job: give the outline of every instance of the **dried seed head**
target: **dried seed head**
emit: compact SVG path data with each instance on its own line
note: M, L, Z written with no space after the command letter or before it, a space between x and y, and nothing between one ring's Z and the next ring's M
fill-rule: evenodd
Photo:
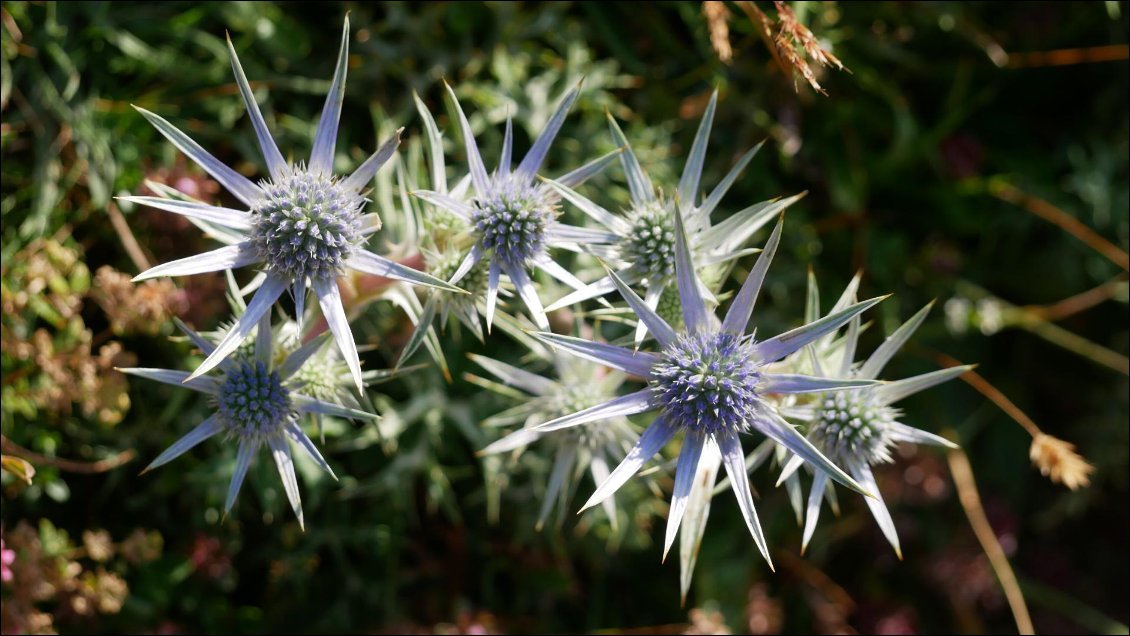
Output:
M1090 485L1089 476L1096 469L1074 450L1074 445L1044 433L1041 433L1034 438L1030 448L1030 458L1045 476L1049 477L1053 482L1062 484L1072 490Z

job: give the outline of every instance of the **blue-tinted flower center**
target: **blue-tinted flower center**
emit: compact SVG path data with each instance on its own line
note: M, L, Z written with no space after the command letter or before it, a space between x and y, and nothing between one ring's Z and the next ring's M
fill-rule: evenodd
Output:
M700 333L682 335L662 352L661 360L652 367L651 382L666 415L687 428L712 434L745 431L761 401L757 391L760 375L755 354L751 345L728 333Z
M833 461L844 462L848 460L863 461L869 464L891 461L889 450L893 443L890 438L888 425L894 421L897 415L896 410L882 404L871 390L858 390L823 394L819 399L817 414L811 426L811 438Z
M277 432L290 417L292 410L288 390L282 386L278 372L269 370L262 362L240 364L235 370L228 372L218 395L218 414L229 432L242 438L256 438Z
M674 207L661 201L655 201L633 210L630 215L631 230L621 243L622 259L644 269L650 285L672 279L675 273L675 260Z
M252 208L254 220L250 238L269 270L295 280L307 277L315 280L336 277L361 240L361 210L366 200L332 179L297 169L277 181L268 181L261 184L264 195Z
M528 184L512 175L508 177L493 177L487 192L472 201L475 208L471 221L482 247L506 265L521 266L544 251L546 242L546 231L554 216L553 206L544 189Z

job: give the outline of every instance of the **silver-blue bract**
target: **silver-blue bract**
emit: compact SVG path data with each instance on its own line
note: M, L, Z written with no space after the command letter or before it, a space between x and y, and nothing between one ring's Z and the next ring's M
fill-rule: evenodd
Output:
M800 422L806 427L808 440L844 469L873 494L866 502L885 536L901 559L901 548L891 515L879 492L871 465L893 461L889 452L898 441L957 448L955 444L937 435L901 423L902 413L893 407L900 399L962 375L971 366L957 366L901 380L833 394L819 394L810 402L783 409L787 416ZM859 317L853 318L847 326L846 335L838 339L830 337L814 342L806 358L816 373L844 380L875 380L892 357L920 326L931 308L932 303L922 309L897 329L860 365L853 362L860 332ZM802 550L806 548L813 535L819 516L821 503L829 486L828 475L822 467L814 466L814 477L806 508ZM779 481L796 480L795 471L804 463L804 458L794 456L783 468ZM855 279L838 302L837 307L854 301ZM819 295L810 290L810 298Z
M537 427L546 421L584 409L612 398L627 376L621 372L607 369L549 349L540 342L530 341L531 353L553 362L554 377L545 377L486 357L473 355L472 359L506 385L502 388L480 380L475 382L502 392L505 388L519 404L484 421L484 426L500 426L521 423L523 427L485 447L479 454L488 455L518 451L533 443L545 438L547 448L554 448L553 464L536 525L540 531L555 503L563 511L574 491L578 476L587 470L597 486L609 476L611 463L633 446L639 437L625 417L618 417L570 428L557 434ZM613 528L617 528L617 512L614 498L610 497L601 503ZM521 393L512 392L511 387L519 389Z
M706 197L700 197L700 184L718 96L715 90L705 110L673 198L654 186L632 150L624 134L610 114L608 119L613 141L624 149L620 157L631 194L631 205L623 215L614 214L573 190L569 184L549 183L559 194L614 235L617 239L608 246L592 246L589 251L611 263L621 279L629 285L641 284L647 288L643 298L649 308L656 310L675 284L675 214L678 209L685 224L688 250L695 268L700 270L719 269L714 277L720 283L733 261L752 252L744 247L752 235L771 221L802 195L765 201L738 211L716 225L711 224L710 217L738 177L761 147L757 146L745 153L716 187ZM610 293L617 287L610 276L606 276L552 303L546 310L550 311ZM642 342L648 328L641 321L636 332L636 344ZM707 285L705 291L709 299L716 285ZM669 321L677 317L677 311L665 316Z
M537 268L574 289L582 289L586 285L549 257L548 248L563 247L578 250L578 244L595 244L612 242L617 238L610 233L562 224L556 220L558 196L554 190L537 181L537 173L579 92L579 87L570 90L563 98L546 125L518 166L512 170L512 124L508 119L499 168L488 175L469 123L451 87L446 86L457 112L470 170L471 184L476 194L466 202L436 190L414 192L418 197L455 215L470 225L475 242L450 281L457 284L480 260L489 259L485 317L489 331L497 302L500 278L503 273L512 281L520 297L539 328L548 329L548 318L527 270ZM606 155L563 176L561 180L576 185L601 169L615 155Z
M139 280L160 276L181 276L260 264L266 274L243 315L190 378L198 378L234 352L283 293L289 289L295 300L297 316L302 316L308 287L312 288L359 391L362 385L360 361L335 279L345 268L419 285L458 291L453 285L364 249L367 237L381 227L377 213L363 214L366 201L362 195L379 168L393 155L399 143L399 131L346 178L333 175L336 140L343 99L348 55L349 23L346 18L334 77L318 124L308 166L286 162L270 134L229 38L228 43L234 73L269 171L269 178L257 184L225 165L159 115L137 108L160 132L249 208L244 211L173 198L155 197L124 197L129 201L176 213L221 230L213 234L231 239L227 247L153 267L134 279Z
M195 390L211 397L217 411L163 452L147 467L146 471L159 467L178 457L205 440L219 434L238 441L237 461L224 508L225 514L232 508L252 460L260 448L267 447L277 467L288 498L300 524L305 526L290 443L297 444L319 467L336 479L335 475L312 441L299 426L297 418L307 413L353 418L375 419L374 415L309 396L297 375L304 363L328 342L323 338L311 341L276 363L272 331L267 313L259 322L252 356L238 355L220 360L218 375L192 377L184 371L146 368L119 369L125 373ZM216 345L180 323L190 339L206 353L212 353Z
M685 434L677 464L664 550L665 557L678 532L703 452L719 452L750 532L766 560L771 562L753 502L739 434L756 430L821 468L849 487L866 494L863 487L837 467L779 415L769 395L852 390L876 383L869 380L839 380L774 371L772 364L839 327L883 299L878 298L855 304L837 313L769 339L758 341L745 333L764 277L780 240L783 222L779 221L756 264L721 321L709 310L691 259L681 213L675 213L675 275L686 328L679 334L612 271L608 276L662 349L655 354L543 332L538 337L571 353L648 380L650 387L547 423L540 428L558 429L616 416L658 411L655 419L623 461L592 496L584 508L598 504L624 484L680 430Z

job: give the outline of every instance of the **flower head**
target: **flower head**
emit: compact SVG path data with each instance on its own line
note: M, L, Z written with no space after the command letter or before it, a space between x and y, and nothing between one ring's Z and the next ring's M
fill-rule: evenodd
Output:
M364 214L366 199L361 195L378 170L393 155L399 143L399 131L347 177L338 177L332 172L344 91L348 53L349 22L346 18L334 77L318 124L308 165L291 165L283 157L270 134L232 44L228 39L234 74L268 168L269 177L256 184L224 164L159 115L137 108L161 133L247 206L247 211L209 205L183 197L124 197L129 201L180 214L217 230L213 234L228 243L226 247L154 267L138 276L135 280L164 276L181 276L259 264L265 275L246 312L189 378L201 377L234 352L283 293L289 289L295 300L297 315L302 315L308 287L312 287L359 391L362 384L360 362L336 282L337 276L349 269L409 283L460 291L450 284L364 249L368 236L382 227L377 213Z
M623 147L621 162L626 174L631 195L629 208L621 215L614 214L576 192L567 184L549 183L565 199L603 226L617 238L608 247L596 246L589 250L614 264L618 276L629 285L641 284L647 289L644 297L648 305L676 327L681 313L674 306L677 294L668 293L675 285L675 216L679 212L685 225L688 249L693 265L709 283L705 288L711 294L733 260L752 252L743 247L750 237L801 196L763 202L743 209L717 225L711 225L710 217L730 188L761 147L757 146L745 153L710 194L701 199L699 190L717 99L715 90L706 108L673 198L665 195L662 188L655 188L640 164L618 124L609 115L609 125L614 142ZM611 276L606 276L552 303L547 310L553 310L607 294L616 288ZM646 325L640 322L636 334L637 345L646 336Z
M350 418L374 418L371 414L311 396L301 380L300 372L307 360L327 344L326 338L319 338L293 351L280 360L276 356L273 334L267 313L258 322L253 353L223 359L215 375L193 377L182 371L146 368L125 368L122 372L194 390L209 395L216 412L159 455L145 470L151 470L171 461L210 437L221 435L238 443L236 466L225 504L225 514L232 508L252 460L260 448L266 446L275 461L287 495L300 524L304 523L290 443L296 444L324 470L336 479L333 472L314 444L298 424L298 418L305 413L333 415ZM214 351L215 344L181 323L177 323L191 340L205 352Z
M537 427L544 422L594 406L613 397L626 377L622 372L609 370L559 353L534 350L553 362L555 378L538 375L483 356L472 356L473 360L509 387L513 387L530 396L519 405L487 420L486 425L503 425L520 422L525 426L483 448L479 455L489 455L520 450L540 440L555 450L553 464L537 523L539 531L556 502L563 508L574 489L573 481L586 468L598 486L608 476L610 463L629 449L639 438L625 417L616 417L597 423L567 428L556 433L551 429ZM602 504L613 527L617 525L615 500L609 496ZM531 343L540 348L540 343Z
M760 398L756 389L760 382L760 368L752 344L731 333L719 332L713 333L700 332L692 334L683 334L660 353L660 358L652 368L652 385L665 412L685 423L688 428L711 434L747 432L749 421L755 417Z
M502 274L510 279L537 325L543 329L549 328L546 313L528 273L533 268L541 269L554 278L576 289L585 287L582 282L550 258L549 249L559 247L576 249L579 243L589 244L608 243L616 238L607 232L570 226L556 221L558 192L537 181L537 173L579 92L579 87L570 90L563 98L541 133L517 167L512 167L512 123L508 118L499 167L488 175L469 123L451 87L446 87L455 104L470 169L470 180L474 193L463 200L443 191L446 181L432 187L438 189L415 191L418 197L458 217L468 224L474 242L450 282L456 285L477 263L489 261L485 308L486 327L491 328ZM558 180L576 186L596 173L615 156L615 152L597 159L563 176Z
M314 280L333 279L344 269L345 263L353 255L362 239L361 212L366 200L358 193L341 187L333 179L297 169L278 181L262 183L264 196L252 207L253 222L249 239L269 269L292 279Z
M847 390L875 384L868 380L844 380L777 372L772 364L842 325L877 303L881 298L858 303L832 315L760 342L745 333L761 284L779 242L783 222L779 222L762 253L722 321L709 312L691 256L681 213L675 215L675 276L682 305L685 328L678 333L612 271L609 278L660 345L656 353L632 350L549 333L536 334L540 338L573 354L648 380L649 387L542 425L545 429L574 426L610 417L657 410L657 416L626 457L590 498L585 509L608 498L679 432L683 433L663 555L670 549L683 518L702 458L719 452L748 527L764 557L769 560L768 550L755 512L739 434L756 430L822 468L849 487L864 490L781 418L772 399L775 395Z
M1073 490L1090 485L1090 475L1096 468L1076 452L1073 444L1044 433L1034 436L1029 452L1031 461L1039 468L1041 473L1056 483L1060 483Z
M958 376L972 367L960 365L898 381L871 385L843 392L814 394L808 402L790 406L784 410L787 416L802 422L813 445L844 469L873 495L866 502L887 539L901 559L901 550L893 521L878 489L871 466L892 461L891 450L897 442L911 442L957 448L948 439L902 424L903 413L892 406L903 398ZM814 343L811 355L807 356L816 373L845 381L858 380L875 380L892 357L922 323L931 308L932 302L917 313L888 337L864 363L858 365L853 362L860 331L859 317L852 318L843 337L834 340L834 334ZM802 548L806 547L814 533L829 477L824 467L813 466L815 475L807 503ZM783 468L780 480L795 479L794 473L808 458L793 457ZM837 303L837 308L853 301L858 277Z

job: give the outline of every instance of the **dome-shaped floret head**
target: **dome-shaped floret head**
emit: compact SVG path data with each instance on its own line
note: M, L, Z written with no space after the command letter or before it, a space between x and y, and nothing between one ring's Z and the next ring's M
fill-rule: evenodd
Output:
M452 278L462 263L465 255L454 251L433 252L424 250L427 273L446 282ZM459 287L469 293L465 295L452 292L441 292L455 297L478 298L486 294L489 282L488 278L487 263L479 260L458 283Z
M284 424L292 418L293 411L288 390L282 385L279 373L270 369L262 362L240 363L227 374L217 396L217 410L225 429L231 434L243 440L260 440L281 430Z
M816 417L811 424L810 438L831 459L839 463L862 462L873 464L891 461L890 450L893 444L889 432L891 423L899 416L896 410L883 404L872 390L857 390L823 394L819 399Z
M598 453L603 449L621 444L633 439L633 431L625 418L615 418L609 420L573 427L562 432L572 436L571 442L573 446L586 450L591 453Z
M365 199L332 178L297 168L280 179L261 183L263 197L252 206L254 221L250 238L269 270L294 280L335 278L342 270L344 263L363 240L361 214Z
M651 285L673 279L675 274L675 242L674 207L672 203L660 200L656 200L635 208L629 213L630 231L621 243L621 256L625 261L643 269Z
M665 416L691 430L712 434L744 432L761 402L757 389L761 378L753 346L734 334L718 332L681 335L662 352L660 361L651 368L651 382Z
M475 210L471 218L472 225L483 249L507 266L523 266L546 249L547 231L555 216L553 200L545 188L528 183L516 175L494 176L486 192L472 201Z
M433 206L424 217L424 227L429 239L438 247L446 247L449 243L456 242L467 234L469 227L467 221L443 208Z
M303 394L325 402L337 403L340 399L339 395L343 389L348 393L348 387L352 386L351 381L347 380L343 384L343 376L348 377L348 367L344 362L332 355L321 354L312 356L293 375L294 384Z
M682 304L677 287L673 285L669 285L664 288L657 305L656 309L656 313L668 323L674 330L681 330L684 326L684 320L682 312Z

